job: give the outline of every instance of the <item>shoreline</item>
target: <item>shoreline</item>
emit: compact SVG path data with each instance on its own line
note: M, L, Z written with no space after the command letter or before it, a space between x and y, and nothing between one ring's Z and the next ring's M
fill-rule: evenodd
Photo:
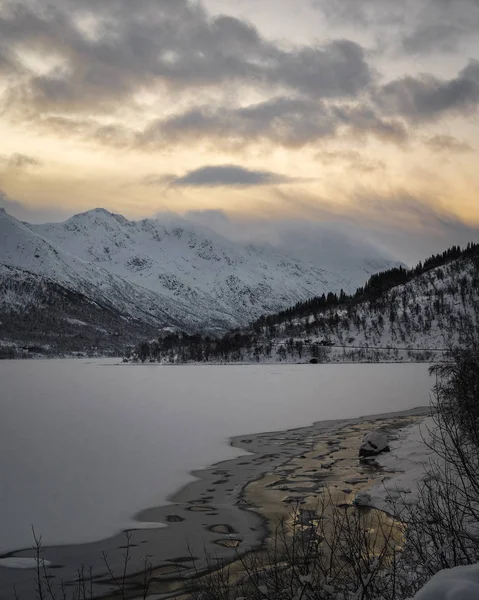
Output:
M116 361L109 364L103 364L100 366L152 366L161 367L204 366L252 366L311 365L312 367L321 365L380 364L430 364L440 359L429 358L420 360L409 358L405 359L357 360L332 360L316 363L312 363L308 360L303 361L299 360L269 361L234 361L224 362L218 361L180 362L176 363L172 362L153 362L145 361L144 363L130 360L123 362L123 356L108 356L104 355L94 356L77 356L73 354L43 355L32 355L20 356L12 358L0 358L0 361L5 361L56 360L66 360L89 361L109 360ZM419 352L423 350L414 349L410 351ZM444 354L444 351L437 352ZM404 352L409 351L404 348Z
M189 473L195 478L168 497L169 504L145 509L134 515L140 527L128 530L131 534L131 562L129 566L128 590L133 599L138 591L138 578L144 556L148 554L153 565L154 586L151 593L164 597L177 594L183 585L182 578L188 578L207 567L205 552L213 557L221 557L228 562L234 562L238 552L244 554L262 546L269 533L272 516L271 496L280 507L285 495L296 497L308 491L308 486L300 485L298 491L294 485L307 483L307 476L311 481L311 474L295 480L292 490L286 491L287 481L276 487L269 485L286 464L299 468L299 464L318 452L318 445L342 436L341 432L349 427L371 428L380 421L423 418L430 413L429 407L419 407L410 410L372 415L349 419L319 421L304 427L232 437L229 441L231 446L248 453ZM110 538L87 544L46 547L42 555L51 565L51 573L59 579L70 581L75 578L79 564L92 565L94 574L95 594L106 596L111 594L111 582L101 558L102 551L106 551L112 570L121 572L125 541L124 532ZM30 588L34 573L1 567L0 596L10 593L14 585L25 600L35 597ZM1 556L26 558L34 556L31 548L8 553ZM313 489L316 493L331 474L329 468L327 473L320 473L321 486ZM165 523L168 527L150 528L154 523ZM191 555L197 560L193 566ZM352 491L360 491L357 485Z

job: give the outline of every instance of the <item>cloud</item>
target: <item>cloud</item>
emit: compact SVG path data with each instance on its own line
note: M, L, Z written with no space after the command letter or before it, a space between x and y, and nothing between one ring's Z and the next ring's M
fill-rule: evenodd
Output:
M42 165L42 161L34 157L19 153L15 153L10 155L0 155L0 166L3 166L9 169L22 169L32 167L37 167Z
M479 26L479 3L475 0L424 0L419 4L421 8L417 13L416 20L412 21L409 30L404 31L402 42L404 50L411 54L425 53L450 52L459 51L464 43L477 34Z
M441 79L429 74L401 77L381 86L378 82L380 75L370 64L372 55L356 42L338 37L319 43L291 45L267 39L249 22L230 16L209 14L202 4L181 0L137 0L133 11L129 0L22 0L5 0L0 9L0 81L6 87L0 101L4 117L25 122L60 135L81 137L95 143L117 148L163 149L169 145L208 141L220 149L240 149L250 144L265 143L296 149L342 133L358 137L372 136L388 143L403 144L409 139L408 123L421 124L453 113L468 114L479 102L479 62L473 61L452 79ZM409 28L410 15L401 4L377 0L330 0L317 3L330 20L347 23L358 22L368 26ZM432 3L441 7L441 16L451 9L447 0L405 0L410 11L424 24L424 13ZM166 101L179 106L177 114L163 112ZM471 0L457 0L462 15ZM138 119L134 127L124 116L128 111ZM144 110L144 97L149 97L148 110ZM458 27L456 19L450 26Z
M412 122L425 122L438 119L449 113L467 114L476 109L479 102L479 61L471 60L467 66L459 72L457 76L448 80L442 80L427 74L415 77L407 76L393 81L379 88L375 96L376 103L387 116L400 116Z
M371 31L383 46L394 47L406 54L426 54L442 52L448 53L459 52L469 40L476 36L479 28L479 3L475 0L403 0L399 2L383 0L313 0L313 4L317 7L334 27L353 26L360 24L361 28Z
M40 117L36 124L49 133L53 133L60 137L79 137L87 140L91 140L105 146L116 148L132 148L137 146L137 141L138 133L122 123L117 123L106 125L91 117L74 116L48 115Z
M464 153L473 151L472 147L466 143L458 140L454 137L446 134L432 136L424 141L428 148L434 152L441 153Z
M0 207L6 210L11 215L20 220L32 223L40 223L63 220L71 216L71 211L60 208L55 208L44 206L33 207L14 199L9 196L0 188Z
M6 105L21 104L31 111L109 112L113 107L119 109L125 101L133 102L139 90L158 92L158 86L176 92L214 86L250 86L267 92L271 89L284 89L321 98L351 97L369 85L374 77L361 46L351 41L340 39L316 45L287 47L263 38L253 25L239 19L227 16L212 17L198 4L182 0L137 0L134 11L127 0L111 0L107 2L94 2L90 0L25 1L19 7L15 0L6 1L0 11L0 56L13 54L20 57L17 67L17 78L10 78ZM45 72L37 72L23 56L25 48L42 56L45 64L53 63Z
M353 106L342 106L333 108L333 112L336 116L340 124L347 126L352 134L361 135L371 135L385 141L401 144L407 141L408 137L408 132L404 123L397 119L391 119L383 118L372 106L364 104L357 104Z
M466 222L446 207L437 202L436 198L404 190L398 190L388 195L381 195L374 191L363 190L354 200L358 208L356 218L375 240L385 245L410 265L434 253L440 252L454 244L464 246L469 242L479 242L479 222L471 223ZM361 210L363 217L358 216Z
M357 151L351 150L336 150L334 151L322 150L315 154L315 159L321 164L328 166L338 164L347 164L349 169L353 169L360 172L367 173L386 170L386 163L382 160L369 157Z
M0 109L5 117L59 135L86 139L94 143L117 148L150 149L205 140L229 149L264 142L295 148L335 135L339 129L349 128L356 135L372 135L388 141L401 142L407 137L404 126L396 120L382 117L371 104L367 108L357 99L366 95L379 75L370 66L367 54L361 45L343 38L302 45L289 45L267 39L250 23L234 17L209 14L201 4L182 0L138 0L133 11L128 0L97 2L90 0L5 0L0 9L0 84L3 63L8 66L8 76L3 78L4 93L0 95ZM181 107L177 114L164 113L166 102ZM135 114L136 124L132 126L124 114ZM146 111L142 109L145 95L152 99Z
M234 165L217 165L213 166L205 166L188 172L184 175L180 177L172 177L169 184L174 187L248 187L289 183L294 180L289 177L268 171L246 169L240 166Z
M382 118L371 106L353 104L349 105L331 106L323 102L297 97L289 97L281 96L262 102L240 107L197 107L167 118L154 121L138 137L138 144L142 146L155 146L209 139L220 145L228 147L242 147L250 143L267 142L293 148L301 147L335 135L342 129L347 129L354 134L363 135L372 135L396 143L404 142L408 135L405 127L400 121Z
M436 197L406 189L394 189L387 193L381 193L371 187L361 186L349 195L347 202L337 203L333 199L297 191L293 194L286 190L277 190L276 195L282 199L283 213L294 215L301 214L307 222L315 222L339 224L344 228L354 230L357 234L378 247L389 250L392 255L411 265L434 253L440 252L454 244L465 245L471 241L479 242L479 221L467 223L445 206L440 203Z
M198 107L168 118L154 122L148 127L140 137L140 143L153 145L210 138L217 140L224 145L235 146L243 146L248 143L266 141L292 147L298 147L314 140L333 135L339 125L323 103L301 98L279 97L270 100L242 107Z
M366 187L349 197L347 205L339 204L332 199L303 193L299 191L276 190L276 195L282 199L282 209L273 214L254 216L231 216L222 211L194 211L184 215L187 220L209 227L226 237L247 243L269 243L282 252L310 262L334 267L334 263L348 257L354 257L357 250L372 260L382 257L394 258L411 265L454 244L465 245L471 241L479 242L479 223L474 224L466 223L444 207L435 204L434 198L399 189L385 195Z

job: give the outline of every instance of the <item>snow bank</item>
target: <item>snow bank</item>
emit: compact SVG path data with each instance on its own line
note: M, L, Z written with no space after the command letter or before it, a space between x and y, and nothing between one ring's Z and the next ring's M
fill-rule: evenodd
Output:
M368 490L371 500L371 504L379 509L390 512L394 501L404 497L412 503L417 496L418 485L424 476L425 468L435 453L427 446L430 439L430 430L434 425L432 417L428 417L420 422L412 425L400 431L397 438L390 443L390 453L381 455L376 458L377 462L382 466L386 473L381 483Z
M479 564L457 567L441 571L434 575L428 583L414 596L414 600L477 600L479 597Z

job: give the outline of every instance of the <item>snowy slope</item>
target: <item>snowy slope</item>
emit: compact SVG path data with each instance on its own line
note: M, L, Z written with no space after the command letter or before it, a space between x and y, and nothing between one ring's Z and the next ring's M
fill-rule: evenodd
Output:
M162 298L146 289L138 286L100 266L83 260L63 250L2 210L0 208L0 232L1 264L38 275L49 281L80 293L96 303L116 310L128 318L152 324L179 324L178 316L182 314L182 319L195 321L195 316L189 313L187 306L177 304Z
M442 354L440 350L449 348L453 345L463 345L479 326L479 272L476 264L470 259L460 259L422 274L406 284L395 287L378 300L361 303L357 306L331 309L320 315L312 315L279 328L279 342L286 348L288 338L308 340L310 347L326 340L334 346L325 353L333 360L368 360L383 359L396 360L435 359Z
M156 336L161 327L172 326L195 330L203 326L204 312L179 299L173 300L138 285L98 265L81 259L63 250L2 210L0 212L0 346L42 346L57 351L120 351L125 345ZM230 323L230 317L212 309L210 313L215 322L225 327Z

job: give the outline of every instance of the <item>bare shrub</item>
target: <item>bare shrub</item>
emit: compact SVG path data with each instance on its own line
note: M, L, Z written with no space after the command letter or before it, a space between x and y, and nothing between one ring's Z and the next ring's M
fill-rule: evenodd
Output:
M287 519L283 519L277 524L269 542L264 549L242 556L238 554L236 563L200 579L194 587L189 586L188 593L196 600L234 600L240 598L251 600L333 600L372 600L395 591L397 555L401 550L403 526L384 514L371 508L337 503L329 495L325 495L316 508L298 506Z
M35 561L34 591L36 596L36 600L92 600L100 595L94 591L95 580L92 567L83 564L79 566L75 580L71 582L57 579L48 569L47 563L43 557L43 550L42 537L37 534L32 527L34 541ZM135 595L131 593L128 584L132 575L128 575L128 568L130 561L131 539L131 532L125 531L125 551L123 555L123 566L120 576L115 575L109 563L107 554L103 553L103 561L108 574L114 587L113 595L124 600L131 597L146 599L150 591L153 567L148 556L144 557L143 568L138 585L135 580ZM14 600L21 600L20 595L14 590Z

